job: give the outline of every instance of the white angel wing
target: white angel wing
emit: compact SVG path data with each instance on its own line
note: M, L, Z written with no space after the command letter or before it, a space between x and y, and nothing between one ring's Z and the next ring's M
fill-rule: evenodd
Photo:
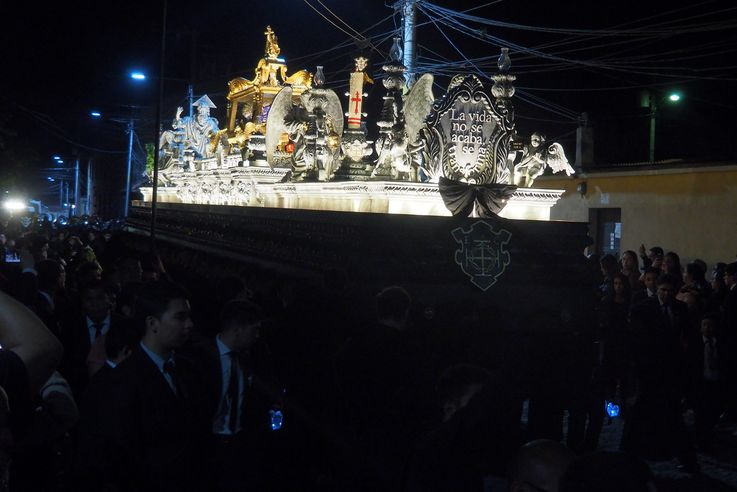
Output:
M555 173L563 171L569 176L575 173L574 169L570 165L568 160L565 155L562 145L558 143L552 143L547 150L547 154L546 163L551 169Z
M404 106L405 126L410 144L415 143L418 139L420 130L432 108L432 105L435 99L432 90L434 79L433 74L424 74L414 84L404 100Z
M275 96L268 114L266 123L265 140L267 160L268 164L272 166L274 152L283 133L288 132L285 123L285 118L292 109L292 87L286 86Z
M326 115L331 118L334 128L338 135L342 137L344 124L344 116L340 99L333 90L326 91L327 104L325 108Z

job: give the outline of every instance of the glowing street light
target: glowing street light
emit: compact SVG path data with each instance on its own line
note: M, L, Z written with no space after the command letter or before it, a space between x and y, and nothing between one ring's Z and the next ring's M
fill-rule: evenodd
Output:
M678 103L682 98L681 94L677 92L673 92L666 96L657 96L651 91L646 91L647 99L647 106L650 110L650 121L649 144L649 162L651 163L655 162L655 135L656 117L659 110L659 104L658 106L659 99L667 101L671 103Z
M92 111L91 110L90 115L95 118L99 118L101 117L101 113L98 111Z
M19 200L15 199L9 199L3 202L3 208L8 211L12 213L12 212L16 212L24 210L27 208L26 204Z
M141 81L146 79L146 75L144 73L135 71L133 72L131 72L130 76L132 79Z
M56 155L55 155L51 158L54 158L52 159L58 161L62 158Z

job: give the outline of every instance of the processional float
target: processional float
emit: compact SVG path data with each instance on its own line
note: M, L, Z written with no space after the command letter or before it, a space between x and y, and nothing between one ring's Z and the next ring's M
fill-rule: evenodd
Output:
M509 72L511 64L507 49L503 47L490 89L475 75L455 75L444 94L435 98L433 74L424 74L408 89L399 38L395 38L388 62L382 65L383 104L376 119L377 137L370 141L364 102L366 85L374 82L366 72L368 59L356 57L344 101L329 87L321 65L314 74L301 70L290 75L273 30L267 26L265 51L252 79L236 78L228 83L226 127L222 129L209 112L217 107L206 94L195 103L197 115L181 118L182 108L178 109L170 131L163 132L159 144L161 166L158 198L163 202L430 215L505 215L510 218L549 219L549 210L563 192L531 188L534 182L546 169L573 174L560 143L547 142L542 134L534 132L526 144L516 134L513 103L515 76ZM151 188L143 188L144 199L150 198Z

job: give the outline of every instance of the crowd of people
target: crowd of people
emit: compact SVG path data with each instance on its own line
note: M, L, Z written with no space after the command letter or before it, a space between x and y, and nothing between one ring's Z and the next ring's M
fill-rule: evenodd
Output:
M696 449L708 450L719 424L736 420L737 263L715 265L709 283L706 265L697 259L682 268L678 255L657 247L588 259L602 274L601 286L591 285L592 317L537 310L513 331L500 326L501 307L476 303L419 304L402 286L386 286L369 299L358 297L344 272L327 271L321 281L289 277L253 266L234 265L233 275L199 279L155 253L140 254L127 246L124 232L100 231L82 223L60 226L35 222L24 227L13 222L0 225L0 490L220 491L251 490L562 491L652 491L657 483L645 460L677 458L683 472L699 474ZM601 452L599 438L608 417L625 420L620 452ZM687 427L683 416L691 412L695 423Z

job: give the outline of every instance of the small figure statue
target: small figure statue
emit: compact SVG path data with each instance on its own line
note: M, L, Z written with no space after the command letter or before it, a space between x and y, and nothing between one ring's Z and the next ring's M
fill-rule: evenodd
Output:
M544 173L546 167L551 168L554 174L563 171L569 176L575 173L574 169L570 165L565 155L563 148L560 144L555 142L548 144L545 140L545 136L536 132L531 135L529 144L525 145L520 161L514 167L514 184L518 186L527 187L531 186L535 179Z
M252 134L263 134L265 131L265 124L254 122L253 113L253 103L243 105L240 116L236 121L233 137L227 139L229 145L234 146L241 151L242 158L244 162L250 157L250 150L248 146L249 139Z
M266 42L265 53L268 59L277 59L280 53L280 49L278 44L278 40L276 35L272 29L271 26L267 26L265 34L266 38Z
M192 105L197 108L197 115L193 117L182 117L183 107L178 107L172 126L173 130L163 132L160 139L160 151L164 151L177 145L182 145L185 153L189 150L193 151L198 158L208 158L214 156L211 139L219 130L217 120L210 116L210 108L216 107L206 94Z

